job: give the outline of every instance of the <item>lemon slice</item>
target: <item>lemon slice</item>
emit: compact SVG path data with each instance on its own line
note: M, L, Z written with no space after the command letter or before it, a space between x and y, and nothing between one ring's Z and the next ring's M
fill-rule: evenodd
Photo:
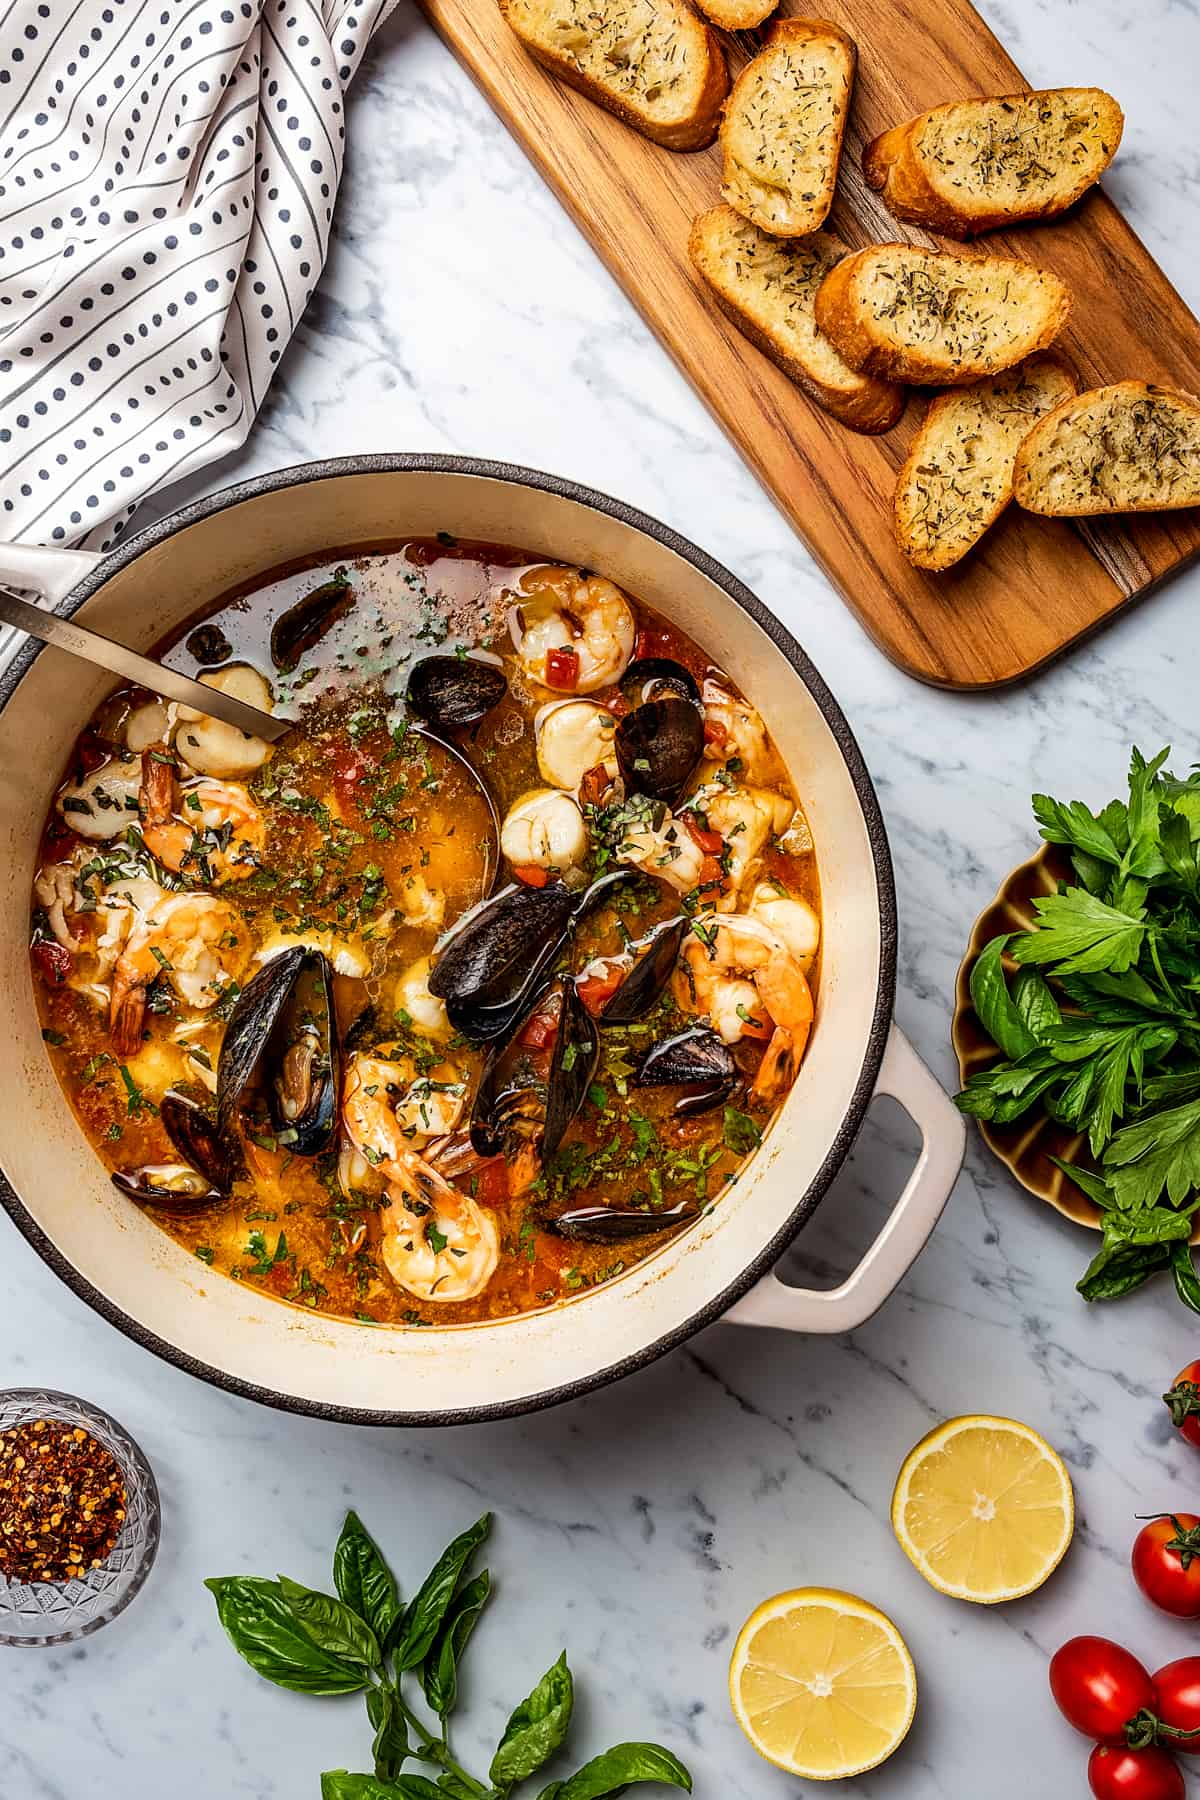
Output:
M1039 1588L1063 1558L1074 1530L1074 1499L1070 1478L1061 1458L1034 1429L1011 1419L981 1415L954 1418L927 1434L910 1453L900 1470L892 1500L891 1520L902 1548L921 1574L944 1594L988 1605L1022 1596Z
M733 1652L729 1678L731 1705L740 1725L760 1755L790 1773L817 1781L858 1775L878 1765L896 1749L910 1728L916 1706L916 1677L911 1655L894 1625L874 1607L846 1592L804 1587L777 1596L759 1605L741 1630Z

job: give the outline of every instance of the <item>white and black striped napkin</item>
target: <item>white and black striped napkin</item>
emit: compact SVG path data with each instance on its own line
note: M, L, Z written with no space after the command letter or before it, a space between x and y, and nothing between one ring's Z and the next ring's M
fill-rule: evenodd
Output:
M139 499L241 445L324 262L343 159L344 96L370 38L397 0L0 0L0 540L105 547L119 535Z

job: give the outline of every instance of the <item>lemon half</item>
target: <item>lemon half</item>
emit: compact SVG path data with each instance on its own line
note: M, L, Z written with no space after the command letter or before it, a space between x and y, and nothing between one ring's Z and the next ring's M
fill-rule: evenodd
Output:
M1064 1556L1074 1531L1074 1498L1070 1478L1061 1458L1035 1430L1011 1419L979 1415L954 1418L929 1433L910 1453L900 1470L892 1500L891 1520L901 1547L921 1574L943 1594L988 1605L1026 1595L1042 1585Z
M880 1764L897 1748L911 1726L916 1704L916 1674L908 1649L892 1622L867 1602L837 1590L803 1587L762 1602L741 1630L732 1655L729 1682L733 1713L758 1753L792 1774L817 1781L858 1775Z

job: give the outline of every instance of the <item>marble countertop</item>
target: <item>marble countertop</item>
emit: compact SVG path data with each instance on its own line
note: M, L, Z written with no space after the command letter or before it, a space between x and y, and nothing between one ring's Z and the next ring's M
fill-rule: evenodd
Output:
M852 1337L809 1340L717 1326L650 1370L585 1401L526 1420L436 1433L341 1428L286 1416L223 1395L150 1358L88 1311L9 1229L0 1261L0 1362L5 1383L79 1390L114 1411L144 1444L162 1482L166 1532L155 1577L127 1614L97 1637L61 1652L0 1652L1 1800L301 1799L325 1767L365 1765L365 1725L357 1702L300 1700L259 1683L229 1651L200 1580L213 1572L284 1572L321 1585L344 1508L353 1503L410 1580L485 1505L498 1515L491 1558L500 1591L472 1649L462 1754L482 1766L508 1708L567 1643L583 1695L573 1744L582 1755L624 1736L658 1736L691 1763L699 1795L768 1799L799 1788L755 1758L730 1718L724 1688L731 1639L751 1605L775 1590L812 1581L860 1591L895 1617L917 1659L922 1695L910 1740L888 1766L842 1790L872 1800L1082 1796L1086 1747L1055 1716L1046 1693L1045 1658L1065 1637L1084 1629L1121 1636L1153 1665L1195 1647L1195 1633L1148 1610L1125 1566L1134 1513L1197 1502L1200 1461L1171 1435L1157 1394L1198 1347L1200 1331L1160 1286L1119 1305L1089 1311L1073 1290L1089 1248L1082 1234L1023 1195L973 1138L963 1176L931 1245L883 1312ZM328 269L244 453L208 473L203 488L316 455L395 449L474 453L547 468L626 498L700 542L752 586L800 638L846 708L880 790L902 905L898 1022L950 1084L949 994L970 921L1034 838L1027 799L1034 782L1099 803L1121 788L1128 746L1174 743L1180 767L1195 760L1197 568L1028 687L969 699L915 686L877 653L468 80L407 4L383 30L352 98L347 174ZM986 14L1033 82L1110 84L1126 105L1127 138L1107 185L1191 305L1200 307L1200 157L1194 124L1200 26L1195 0L990 0ZM982 1409L1016 1415L1044 1431L1069 1461L1080 1523L1068 1562L1040 1595L1001 1610L976 1609L939 1598L904 1561L887 1523L891 1482L907 1448L943 1416ZM896 1192L909 1148L903 1127L881 1110L795 1254L810 1276L849 1266Z

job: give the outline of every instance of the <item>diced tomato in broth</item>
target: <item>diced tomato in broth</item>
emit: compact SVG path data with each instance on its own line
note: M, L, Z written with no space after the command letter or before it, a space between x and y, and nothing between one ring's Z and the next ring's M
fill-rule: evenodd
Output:
M571 646L550 649L546 656L546 684L552 688L566 692L577 691L580 662L578 652Z

